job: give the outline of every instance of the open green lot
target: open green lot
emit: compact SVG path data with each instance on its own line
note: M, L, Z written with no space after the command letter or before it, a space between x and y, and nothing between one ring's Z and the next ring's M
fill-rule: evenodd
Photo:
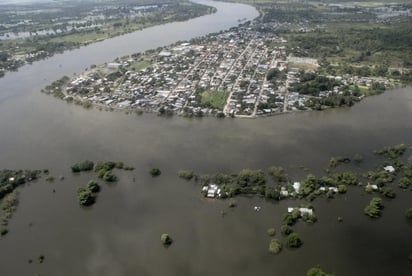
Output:
M221 109L219 110L223 109L224 106L226 102L228 95L226 92L218 91L206 91L201 93L201 103L205 105L208 105L214 108Z

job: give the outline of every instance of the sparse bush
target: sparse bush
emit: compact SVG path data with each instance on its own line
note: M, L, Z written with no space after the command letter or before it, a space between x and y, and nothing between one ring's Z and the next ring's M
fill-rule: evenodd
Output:
M170 234L164 233L161 236L161 242L165 245L171 245L173 241L169 235Z
M161 175L161 173L160 169L156 168L152 168L150 171L150 173L153 177Z
M179 170L178 173L177 173L180 178L184 178L185 179L190 180L192 179L194 175L193 171L183 170Z
M267 234L270 236L275 236L276 232L277 231L273 228L269 228L267 231Z

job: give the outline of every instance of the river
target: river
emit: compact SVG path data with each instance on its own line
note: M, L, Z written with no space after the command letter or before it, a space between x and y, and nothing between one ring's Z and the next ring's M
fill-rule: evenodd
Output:
M20 188L20 204L9 225L10 233L0 239L0 275L147 275L305 275L308 268L318 264L336 275L409 275L412 268L406 257L412 253L411 226L404 221L403 211L410 206L410 192L397 191L397 199L384 202L383 217L376 221L367 220L362 211L371 198L356 188L349 189L348 193L333 200L319 199L313 203L319 221L311 226L300 222L295 228L305 243L298 251L285 249L279 256L267 254L269 239L265 230L274 226L279 234L282 216L288 206L299 204L290 200L275 204L257 198L239 198L237 207L229 211L226 201L205 200L199 195L200 187L176 177L177 170L190 169L202 174L220 171L235 173L243 168L267 168L273 165L282 165L293 179L298 179L307 174L296 166L307 166L312 173L320 174L331 156L361 154L365 156L364 166L373 167L377 161L371 152L384 146L402 143L411 144L412 126L409 121L412 114L412 94L410 88L398 89L365 100L349 109L336 109L323 112L303 112L253 120L204 118L200 119L162 118L150 113L138 116L84 109L39 93L40 88L63 75L78 73L91 64L99 64L120 56L225 29L237 24L237 20L245 17L251 19L257 15L256 10L246 5L201 1L218 8L218 13L187 21L155 27L81 48L24 67L0 80L0 168L48 168L54 176L64 175L66 180L51 183L41 180ZM86 159L95 160L119 160L135 167L133 172L118 172L121 181L114 185L103 185L95 205L87 209L79 208L75 191L95 176L87 173L74 175L69 171L72 164ZM160 243L160 234L167 231L174 239L173 245L166 249ZM161 177L153 178L147 173L153 166L162 170ZM43 253L45 262L39 265L37 257ZM254 205L263 206L260 212L253 212ZM341 224L336 221L337 215L345 218ZM221 217L221 210L228 210L225 217Z

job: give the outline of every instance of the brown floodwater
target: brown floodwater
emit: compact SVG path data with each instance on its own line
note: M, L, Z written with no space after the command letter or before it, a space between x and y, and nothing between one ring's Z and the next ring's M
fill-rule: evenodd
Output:
M397 190L397 199L384 201L383 217L377 220L369 220L362 211L372 197L356 187L350 187L347 193L332 200L318 199L313 203L319 221L311 226L300 222L294 227L305 243L298 251L285 249L277 257L267 253L269 238L265 232L274 226L279 234L282 217L287 207L299 205L300 201L269 202L256 197L236 199L238 207L228 210L228 201L203 199L200 194L200 186L177 178L176 172L181 169L189 169L201 174L220 172L235 173L244 168L267 168L273 165L283 166L292 178L299 180L307 174L299 165L320 176L331 156L351 156L358 152L365 156L364 168L371 168L383 160L371 154L373 150L400 143L412 144L412 88L401 88L368 98L349 109L335 109L322 112L303 112L252 120L204 118L200 119L162 118L150 113L139 116L85 109L39 93L39 88L56 78L73 70L78 72L90 62L74 58L89 49L92 57L96 46L79 49L27 67L0 80L0 168L49 169L54 176L64 175L66 180L49 183L42 179L19 188L20 203L9 225L10 233L0 239L0 275L145 275L305 275L308 268L318 264L335 275L410 275L412 267L407 256L412 253L411 225L404 221L404 210L411 207L411 192ZM71 174L70 165L85 160L118 160L135 167L134 172L118 171L120 181L113 185L103 184L95 205L85 209L77 204L76 189L96 177L93 173ZM160 234L168 232L175 241L166 249L160 244ZM147 171L156 166L163 172L160 177L152 178ZM43 253L45 262L39 265L37 257ZM260 212L252 211L255 204L262 207ZM233 6L225 4L225 16ZM89 59L101 60L100 53ZM337 222L338 215L345 219L342 223ZM248 14L253 18L254 8ZM360 170L349 165L348 169Z

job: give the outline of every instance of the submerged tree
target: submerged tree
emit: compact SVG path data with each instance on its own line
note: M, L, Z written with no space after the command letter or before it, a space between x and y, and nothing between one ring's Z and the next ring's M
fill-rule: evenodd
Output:
M161 242L165 245L171 245L173 241L171 237L168 235L170 234L164 233L161 236Z

